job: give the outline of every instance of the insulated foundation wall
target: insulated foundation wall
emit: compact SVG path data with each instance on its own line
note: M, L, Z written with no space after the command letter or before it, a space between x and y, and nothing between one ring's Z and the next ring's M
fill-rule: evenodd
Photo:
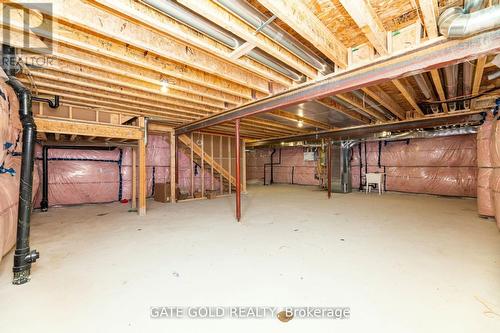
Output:
M273 155L273 149L255 149L247 151L246 169L247 175L247 181L257 183L262 183L269 184L271 179L271 154L272 156L272 165L273 182L283 184L315 185L319 185L319 179L317 176L317 161L311 161L305 160L305 155L303 155L311 149L299 147L276 148Z
M365 142L355 145L351 150L351 168L353 189L361 189L360 179L362 180L366 172L384 172L386 177L386 190L404 192L454 196L476 197L477 189L476 135L461 135L460 136L440 137L425 139L412 139L401 141L393 141Z
M48 201L50 206L71 205L90 203L102 203L130 199L132 195L132 147L126 147L107 150L79 149L60 149L52 148L48 150ZM169 137L157 135L149 135L146 150L147 196L154 196L154 183L170 183L170 148ZM189 150L181 147L178 151L179 185L181 191L191 195L195 192L201 192L201 183L203 178L205 190L220 190L220 178L215 174L212 180L211 168L203 166L199 160L191 161ZM42 148L39 144L36 148L36 156L40 180L43 174ZM35 207L40 207L41 195L37 195ZM211 142L212 138L208 135L203 135L205 141ZM225 155L226 165L230 165ZM211 150L207 150L207 154L212 154ZM138 162L135 170L138 174ZM227 143L222 146L227 149ZM223 157L220 162L224 164ZM204 173L202 178L202 168Z
M20 178L21 155L18 155L22 148L21 141L22 130L21 123L19 119L19 106L17 98L12 88L0 80L0 258L12 249L16 240ZM35 164L32 192L34 198L38 190L39 182L37 168Z

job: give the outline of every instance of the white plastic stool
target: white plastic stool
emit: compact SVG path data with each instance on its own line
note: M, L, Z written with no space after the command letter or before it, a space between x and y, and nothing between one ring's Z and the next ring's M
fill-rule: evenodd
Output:
M366 176L366 193L371 192L371 189L370 184L374 184L378 186L379 195L381 195L383 190L382 188L383 182L384 173L366 173L365 178Z

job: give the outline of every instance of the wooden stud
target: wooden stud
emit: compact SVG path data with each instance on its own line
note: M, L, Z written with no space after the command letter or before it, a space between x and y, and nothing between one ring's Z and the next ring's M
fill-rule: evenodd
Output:
M144 135L139 140L138 144L139 154L139 189L138 193L139 197L139 216L146 216L146 208L147 186L147 181L146 158L146 144L145 140ZM144 129L144 117L139 117L139 126Z
M222 152L223 148L222 141L223 136L219 136L219 163L222 167ZM220 172L219 176L220 186L220 191L221 195L224 194L223 177L223 176Z
M133 209L137 209L137 147L132 147L132 183L131 208Z
M194 199L194 188L195 190L194 183L194 170L195 166L193 161L194 159L194 149L193 145L194 145L193 137L193 133L190 133L190 143L191 141L190 150L190 159L191 173L190 171L191 179L191 195Z
M340 2L370 42L373 47L377 50L380 55L388 55L387 46L387 33L381 21L374 10L368 2L363 0L340 0Z
M388 110L395 116L402 120L405 119L405 115L402 111L400 106L386 93L378 86L371 86L373 87L362 88L362 91L366 93L369 96Z
M176 195L176 171L177 173L176 166L177 163L176 158L176 153L177 151L176 138L175 134L172 130L170 133L170 185L171 199L171 203L176 203L177 200Z
M443 101L446 100L446 96L443 87L442 83L438 69L434 69L430 71L432 80L438 94L439 99ZM448 113L449 111L447 103L441 103L444 113Z
M204 135L202 134L200 134L201 140L201 159L200 164L201 162L201 196L204 197L205 197L205 162L204 164L205 159L204 140Z
M480 89L481 82L487 57L488 56L482 56L477 59L476 66L473 83L472 88L472 96L474 96L478 94ZM472 100L471 103L470 110L474 110L476 102L476 100Z
M408 86L404 79L396 79L392 81L393 83L401 93L418 114L420 116L424 116L423 112L418 105L416 101L415 96L412 90L408 88Z
M310 10L303 1L271 0L257 0L275 15L303 37L310 42L331 60L336 64L344 68L347 66L347 49L314 14Z
M214 191L214 185L215 187L214 180L214 169L212 165L211 167L211 190ZM213 159L214 155L214 146L213 142L214 136L212 135L210 135L211 152L211 156Z
M423 21L427 35L431 39L438 37L437 20L436 19L439 14L438 0L418 0L423 17Z

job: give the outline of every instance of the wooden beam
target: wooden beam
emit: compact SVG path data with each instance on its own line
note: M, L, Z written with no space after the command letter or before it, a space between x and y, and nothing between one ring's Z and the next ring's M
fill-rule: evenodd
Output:
M128 20L132 19L140 24L161 34L175 39L183 43L187 43L192 48L197 48L224 60L229 64L240 66L248 71L259 75L266 79L281 83L286 86L291 83L290 79L284 76L280 73L276 72L254 60L246 57L242 59L231 57L232 50L225 45L171 18L155 9L143 4L139 2L131 2L127 0L93 0L106 9L115 14L123 17ZM192 1L185 3L180 3L196 12L203 13L202 15L206 18L210 15L212 8L209 6L216 6L211 3L206 3L202 0ZM276 57L284 56L284 52L281 52L279 45L272 41L261 46L267 47L266 52L273 52ZM286 51L291 56L284 58L286 63L299 62L298 57ZM230 15L228 12L223 12L223 17ZM231 28L229 31L236 34L235 30ZM269 44L275 44L273 48L269 48ZM230 23L236 23L234 19Z
M359 101L358 102L357 98L351 95L346 93L347 94L339 94L335 96L346 102L352 105L366 113L372 116L376 119L380 121L384 121L387 120L385 117L378 112L374 110L369 109Z
M316 127L318 129L330 129L331 127L330 125L325 123L308 118L299 116L299 115L293 113L280 110L275 110L269 113L273 115L284 119L298 121L303 121L303 123Z
M147 172L146 167L146 146L145 142L144 137L139 140L138 144L139 158L139 191L138 195L139 197L138 212L140 216L146 216L146 208L147 186L147 181L146 177Z
M207 0L198 0L194 1L188 0L178 0L178 2L196 13L202 13L203 17L226 29L232 33L248 42L242 49L233 51L229 56L234 59L239 59L237 55L241 55L248 51L253 47L257 47L301 73L305 74L309 77L313 78L317 76L317 71L294 54L284 48L278 43L265 35L256 33L254 28L240 18L213 1ZM282 83L286 83L281 80Z
M176 203L177 200L176 195L176 186L177 188L176 179L176 157L177 153L176 140L175 133L172 131L170 134L170 171L169 169L170 177L170 187L171 199L171 203Z
M141 69L149 71L159 77L158 82L166 78L173 78L180 87L183 82L200 86L243 97L252 98L252 87L232 82L189 66L182 66L172 61L157 56L150 52L138 51L123 44L112 41L74 28L74 27L47 20L47 26L53 25L53 31L40 27L31 29L32 33L23 35L24 27L22 23L11 20L5 23L0 16L0 23L12 35L16 33L17 38L21 44L26 36L31 41L39 36L46 38L46 43L54 50L52 56L77 63L82 59L86 65L94 63L98 64L117 61L122 63L117 68L133 66L138 69L129 73L137 73ZM259 89L254 89L260 97L268 94L269 87L266 81L265 88L263 83ZM0 33L0 40L4 43L18 45L10 39L5 41ZM64 35L56 32L64 31Z
M472 96L476 96L479 92L482 79L485 65L487 58L487 56L482 56L477 59L475 71L472 88ZM476 102L475 100L472 100L470 110L474 110Z
M198 48L158 33L153 30L145 28L133 21L117 16L111 15L106 11L79 0L53 0L50 9L35 2L30 2L30 8L39 10L43 13L76 26L111 39L140 49L188 66L195 68L204 72L211 73L227 80L252 87L263 92L268 92L268 82L263 78L255 75L249 71L212 55ZM66 35L68 31L54 30L53 39L58 40L59 34ZM24 0L16 1L22 4Z
M139 97L146 97L159 102L170 103L181 106L194 107L202 110L206 109L211 110L220 110L226 108L226 102L201 96L191 93L187 93L173 89L170 89L171 85L166 93L161 92L160 87L160 80L154 84L146 82L141 82L127 83L133 81L126 77L102 72L90 68L80 67L80 71L65 70L60 67L61 63L57 62L59 66L47 65L47 67L31 68L30 74L36 78L49 79L55 82L60 82L100 88L107 91L115 92L119 91L130 96Z
M72 81L59 77L54 76L52 79L50 75L46 78L42 78L40 73L33 72L35 84L41 87L63 90L72 93L100 97L119 102L124 101L134 105L141 105L147 107L168 111L175 110L177 114L187 116L191 115L196 117L197 116L220 112L222 108L217 108L206 106L201 106L195 103L179 102L172 100L165 100L153 95L116 87L106 84L96 84L91 82L87 82L83 79ZM23 82L30 82L26 79L22 79Z
M160 87L161 80L167 80L169 84L168 92L164 95L196 102L207 102L208 105L212 105L212 101L218 101L225 102L231 105L240 104L251 99L251 90L242 87L239 91L234 90L232 94L187 81L152 69L147 66L139 67L130 63L119 62L113 59L97 55L73 48L66 47L61 44L54 43L52 46L56 48L51 55L55 61L44 64L43 69L63 73L109 82L118 82L122 85L128 87L150 92L158 92ZM23 50L21 57L29 62L37 59L38 55Z
M420 116L424 116L424 114L416 102L414 93L408 86L404 79L396 79L392 81L392 82L401 93L404 97L418 114Z
M393 99L378 86L368 87L362 88L362 91L377 102L383 106L388 110L395 116L400 119L405 119L406 115L401 109L401 108Z
M309 9L302 1L272 0L257 0L275 15L312 44L339 67L343 68L347 67L347 49L313 13Z
M381 55L388 55L387 40L387 33L381 21L374 10L368 2L364 0L340 0L340 2L354 21L365 35L371 44L377 51Z
M446 96L444 91L443 86L438 69L434 69L430 71L432 80L438 95L439 99L442 101L446 100ZM447 103L441 103L444 112L448 114L449 111Z
M120 125L110 125L98 124L94 122L78 121L73 120L73 121L61 119L47 118L44 116L35 116L35 121L38 132L55 133L73 135L87 136L106 137L128 139L134 140L140 139L143 135L143 130L137 127Z
M439 14L438 0L418 0L423 17L423 21L426 32L429 39L438 38L437 18Z

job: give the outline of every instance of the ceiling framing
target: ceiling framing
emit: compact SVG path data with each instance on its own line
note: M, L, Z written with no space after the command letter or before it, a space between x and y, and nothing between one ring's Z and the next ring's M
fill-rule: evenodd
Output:
M40 97L60 96L62 104L68 107L121 114L120 121L134 116L149 117L152 122L160 122L172 127L181 127L206 118L226 113L251 103L374 64L385 65L396 55L409 53L444 37L438 37L437 17L451 3L434 0L247 0L266 18L272 18L272 26L285 32L335 71L330 74L322 72L293 52L214 0L180 0L176 2L219 27L229 31L244 44L236 50L138 0L54 0L51 9L32 1L23 0L4 3L1 11L10 10L10 21L4 22L5 15L0 15L1 24L7 33L1 36L2 42L16 47L25 64L21 80ZM426 105L425 93L412 76L374 82L359 89L314 99L293 107L289 106L260 115L245 117L241 124L242 136L258 140L284 136L303 135L321 130L333 130L358 125L371 125L422 118L449 113L444 68L434 68L422 73L439 110L431 111ZM499 69L490 62L496 54L487 54L476 60L472 57L468 59L473 65L472 96L499 86L499 80L488 80L487 75ZM254 48L304 78L301 83L248 55ZM459 107L457 113L489 109L499 92L492 92L467 106ZM235 124L224 122L203 130L223 134L232 134ZM28 29L23 25L23 15L28 14L27 7L31 8L30 17L43 17L42 24ZM50 46L51 54L40 54L32 45ZM41 64L36 62L42 57L46 60ZM464 5L459 0L452 5ZM461 69L459 80L463 79Z

